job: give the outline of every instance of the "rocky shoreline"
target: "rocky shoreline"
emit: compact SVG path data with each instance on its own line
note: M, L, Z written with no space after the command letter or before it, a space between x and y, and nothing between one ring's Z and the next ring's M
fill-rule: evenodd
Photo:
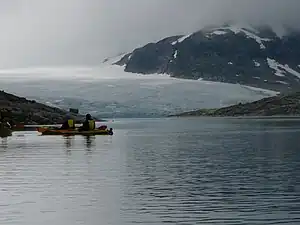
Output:
M214 109L201 109L182 113L175 115L171 115L168 117L241 117L248 116L246 117L257 116L300 116L300 92L295 92L291 94L283 94L271 97L264 98L260 100L248 103L234 105L226 107Z
M84 115L77 114L73 113L57 108L48 106L44 104L36 102L35 100L29 100L23 97L21 97L1 91L0 92L0 109L2 113L7 115L8 118L12 120L15 124L38 125L38 124L43 125L47 125L58 124L62 123L67 115L71 116L75 121L77 123L82 123L85 117Z

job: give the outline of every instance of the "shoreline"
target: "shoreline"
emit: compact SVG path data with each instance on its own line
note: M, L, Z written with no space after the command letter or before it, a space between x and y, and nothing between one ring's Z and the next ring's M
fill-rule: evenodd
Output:
M247 103L241 103L225 107L220 108L206 109L202 109L185 112L174 115L170 115L169 117L221 117L244 118L255 118L259 117L264 118L300 118L300 92L293 92L295 93L283 94L279 95L270 97L263 98L259 100Z
M300 115L283 115L265 116L229 116L191 116L178 116L174 115L176 116L169 116L166 118L181 118L198 119L202 118L219 119L300 119Z
M277 115L275 116L214 116L216 117L208 116L198 116L168 117L146 118L128 118L132 120L138 119L145 120L152 120L177 119L198 120L204 119L205 120L219 120L244 121L248 121L246 120L253 121L285 121L300 121L300 115L280 115L282 116ZM38 126L39 127L59 127L62 125L60 124L47 124L49 125L43 124L27 124L23 126L25 127L16 127L12 129L13 132L32 131L37 131ZM108 123L115 122L119 123L117 122L123 121L121 120L125 118L115 118L114 121L107 121ZM78 127L82 125L81 124L77 124L74 126ZM103 121L96 121L98 124Z

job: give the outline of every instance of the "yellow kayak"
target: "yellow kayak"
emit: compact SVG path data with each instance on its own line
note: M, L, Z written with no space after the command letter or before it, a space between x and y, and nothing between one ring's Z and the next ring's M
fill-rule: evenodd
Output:
M65 130L53 129L42 127L38 127L37 130L39 132L43 135L113 135L113 133L112 129L110 130L107 129L103 130L97 129L89 131L78 131L77 129L73 130Z

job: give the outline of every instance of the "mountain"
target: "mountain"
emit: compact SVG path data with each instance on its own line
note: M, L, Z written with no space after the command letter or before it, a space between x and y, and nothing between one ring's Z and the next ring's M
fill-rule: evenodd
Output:
M181 35L169 37L163 39L155 43L149 43L144 46L124 55L120 60L114 63L115 65L124 66L124 71L129 72L143 74L155 74L153 73L166 74L178 78L213 81L245 85L282 92L294 91L300 89L300 32L293 30L289 30L288 34L279 37L270 27L266 26L255 27L251 26L230 25L226 24L219 27L207 27L194 33L185 36Z

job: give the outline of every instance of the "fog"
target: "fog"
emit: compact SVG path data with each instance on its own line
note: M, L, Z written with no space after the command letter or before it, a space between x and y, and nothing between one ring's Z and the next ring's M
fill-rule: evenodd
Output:
M8 68L42 66L79 65L83 66L96 65L107 57L131 50L150 41L156 41L167 36L193 32L207 25L223 23L230 20L240 22L249 22L259 24L271 24L275 27L280 27L281 24L286 24L292 27L298 28L300 0L191 0L187 1L181 0L82 0L33 0L29 1L21 0L0 1L0 24L1 28L0 43L0 68Z

